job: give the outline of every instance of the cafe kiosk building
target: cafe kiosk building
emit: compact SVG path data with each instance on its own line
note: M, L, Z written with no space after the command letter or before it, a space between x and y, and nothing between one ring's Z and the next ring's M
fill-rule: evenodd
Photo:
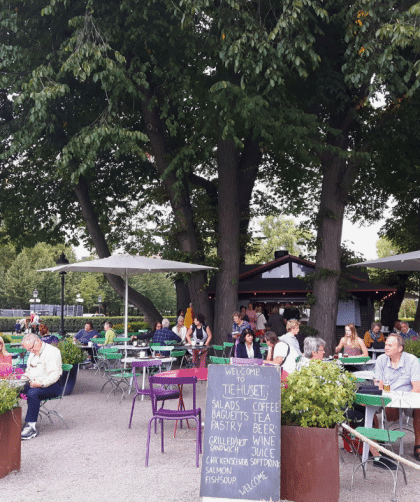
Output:
M302 321L308 320L310 313L307 296L312 290L309 283L301 278L315 271L315 263L296 256L291 255L286 251L276 251L274 260L261 265L241 265L238 286L238 310L241 305L247 306L248 302L270 305L278 305L282 307L287 301L292 303L303 311ZM341 337L344 333L344 326L349 323L354 323L361 336L369 328L374 319L374 302L383 300L388 296L396 293L396 289L391 287L370 282L366 271L357 270L350 268L350 285L348 289L349 297L347 301L339 301L336 328L336 337ZM215 296L215 287L214 281L210 281L209 295L212 300Z

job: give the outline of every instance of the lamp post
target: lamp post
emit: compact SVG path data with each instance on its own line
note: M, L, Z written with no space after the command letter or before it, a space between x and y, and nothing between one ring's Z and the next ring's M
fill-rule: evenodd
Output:
M64 294L65 278L66 272L64 271L60 271L59 273L61 277L61 314L60 331L60 335L63 336L65 335L64 326ZM56 261L57 266L69 264L68 260L65 256L64 251Z
M100 308L101 309L102 296L100 294L98 297L98 301L99 313L98 311L99 315L101 312Z
M79 292L76 296L76 301L79 305L83 305L81 304L85 301L84 300L81 296ZM83 315L83 310L82 313Z

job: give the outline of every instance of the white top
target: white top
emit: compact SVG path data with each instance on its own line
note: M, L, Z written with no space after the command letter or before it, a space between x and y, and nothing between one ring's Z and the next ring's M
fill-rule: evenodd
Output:
M181 328L178 328L178 326L174 326L172 329L173 332L180 337L182 342L184 342L186 337L187 330L186 326L182 326Z
M295 351L293 347L290 347L290 352L286 360L282 366L285 371L289 374L296 370L296 358L300 355ZM280 341L274 346L273 360L277 357L286 357L288 350L288 344L284 342Z
M62 374L62 363L60 350L52 345L43 342L39 354L30 353L27 363L26 371L25 371L24 376L41 384L45 387L47 387L57 382Z
M252 343L250 347L247 346L249 345L245 344L246 350L247 350L247 354L249 359L253 359L254 357L254 352L253 345Z
M256 318L257 316L256 323L256 329L257 331L265 329L266 319L263 313L257 313Z

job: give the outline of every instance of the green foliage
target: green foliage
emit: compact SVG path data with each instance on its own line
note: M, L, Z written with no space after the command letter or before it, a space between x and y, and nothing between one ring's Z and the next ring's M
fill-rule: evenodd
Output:
M59 342L58 347L61 353L62 363L65 364L77 364L81 363L85 361L87 357L87 353L73 343L73 339L69 336Z
M404 348L405 352L415 355L416 357L420 359L420 339L410 339L405 343Z
M1 415L10 410L18 406L20 388L11 387L8 383L6 379L4 380L0 380L0 415Z
M274 253L278 250L286 250L293 255L299 255L306 251L306 247L313 236L309 230L304 230L295 224L293 220L280 216L268 216L263 220L258 222L263 237L254 239L253 246L253 252L246 256L246 262L250 264L266 263L274 259Z
M319 427L330 428L344 420L344 410L354 401L355 385L355 378L349 373L343 371L338 364L319 361L313 361L306 367L292 373L288 377L287 386L282 392L282 425L289 425L294 424L304 427Z

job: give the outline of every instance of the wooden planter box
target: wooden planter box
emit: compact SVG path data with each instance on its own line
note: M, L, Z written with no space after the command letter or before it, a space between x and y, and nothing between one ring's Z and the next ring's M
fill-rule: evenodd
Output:
M21 423L22 409L19 407L0 415L0 479L15 471L19 471L21 466Z
M306 428L295 426L281 426L281 499L297 502L338 502L340 486L339 467L338 429L312 428Z

